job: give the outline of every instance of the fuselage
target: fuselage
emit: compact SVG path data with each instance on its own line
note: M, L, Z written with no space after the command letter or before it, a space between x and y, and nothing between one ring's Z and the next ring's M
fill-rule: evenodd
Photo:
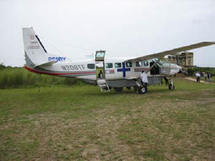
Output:
M144 88L138 85L138 84L140 73L143 71L148 72L149 78L148 84L157 84L161 83L162 78L170 76L177 73L182 69L178 65L166 62L162 62L155 58L159 58L161 59L165 56L169 54L175 55L183 51L190 50L206 46L215 44L215 42L203 42L182 47L171 50L161 52L138 57L128 58L119 58L107 59L105 55L105 51L103 50L96 51L95 55L95 59L75 62L65 57L57 56L48 53L44 46L37 35L35 33L32 27L27 28L23 28L23 36L25 59L26 63L25 68L32 72L57 76L66 77L75 77L79 79L82 79L89 83L97 84L101 89L105 89L109 90L111 86L111 88L135 87L136 89L137 85L139 90ZM173 86L173 82L169 85Z
M27 66L25 66L26 69L36 73L53 75L57 76L68 77L75 77L79 79L92 80L96 80L96 66L100 65L99 64L95 64L95 60L90 60L75 62L69 61L71 60L63 59L59 59L55 64L33 68L31 68ZM150 64L152 60L131 62L132 61L125 62L126 59L120 58L113 58L111 59L105 59L104 67L105 69L105 79L108 80L126 79L130 79L139 77L141 71L146 70L150 68ZM163 63L159 65L161 70L161 74L172 75L176 73L178 73L181 68L175 64L167 63ZM150 75L150 71L148 74Z

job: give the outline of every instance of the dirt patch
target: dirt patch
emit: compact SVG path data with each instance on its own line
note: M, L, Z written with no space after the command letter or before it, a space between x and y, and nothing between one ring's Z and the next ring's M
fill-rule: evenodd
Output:
M190 81L196 82L197 81L193 78L189 77L184 77L186 78L182 78ZM207 82L203 80L200 80L200 83L207 84L213 83L211 82Z

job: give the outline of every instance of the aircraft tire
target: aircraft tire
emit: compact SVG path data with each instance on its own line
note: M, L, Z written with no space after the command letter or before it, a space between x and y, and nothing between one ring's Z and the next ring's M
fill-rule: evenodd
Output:
M140 87L139 89L138 87L138 92L139 94L143 94L147 93L147 91L146 87Z
M176 87L172 84L169 84L169 90L174 90L175 88Z
M123 87L116 87L113 89L117 92L122 92L123 91Z

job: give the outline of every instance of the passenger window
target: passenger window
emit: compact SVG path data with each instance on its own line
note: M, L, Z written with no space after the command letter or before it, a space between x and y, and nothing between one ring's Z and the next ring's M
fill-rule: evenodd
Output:
M132 62L126 62L126 67L132 67Z
M111 63L106 63L106 68L113 68L113 64Z
M90 69L95 69L95 64L87 64L87 68Z
M115 63L115 68L121 68L122 64L121 66L121 63Z
M136 67L141 67L142 66L142 62L138 61L136 63Z
M144 61L144 66L148 66L148 61Z

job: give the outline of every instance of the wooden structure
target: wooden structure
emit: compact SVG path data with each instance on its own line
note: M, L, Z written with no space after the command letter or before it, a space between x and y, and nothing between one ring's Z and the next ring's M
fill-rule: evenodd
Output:
M167 55L169 56L166 58L168 62L169 62L180 65L180 66L187 67L192 67L193 65L193 53L191 52L184 52L182 53L178 54L180 55L173 55L175 56L171 55Z

